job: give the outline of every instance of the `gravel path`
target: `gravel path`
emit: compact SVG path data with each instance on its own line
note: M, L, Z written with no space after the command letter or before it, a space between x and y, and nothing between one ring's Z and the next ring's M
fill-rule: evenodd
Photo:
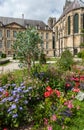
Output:
M15 61L12 61L12 62L5 66L0 66L0 73L4 73L9 72L15 70L20 69L18 65L19 63Z

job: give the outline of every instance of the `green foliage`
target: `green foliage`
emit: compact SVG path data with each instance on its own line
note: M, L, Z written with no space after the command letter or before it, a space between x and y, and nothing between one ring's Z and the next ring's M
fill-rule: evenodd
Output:
M4 53L2 53L1 56L1 58L6 58L6 54Z
M39 60L40 62L40 64L46 64L46 56L43 52L42 54L41 52Z
M67 70L71 70L71 66L73 65L73 57L70 51L66 49L62 54L60 59L58 61L58 65L59 69L66 71Z
M84 59L84 50L80 51L77 55L79 59L80 58Z
M3 65L9 63L11 61L8 59L0 59L0 65Z
M27 66L28 68L29 70L31 66L31 61L33 61L34 63L36 56L38 56L40 54L40 50L38 46L38 44L42 43L41 42L41 38L40 38L38 33L36 29L31 27L32 28L29 28L26 30L22 32L18 33L16 40L13 46L14 49L17 55L20 59L20 62Z

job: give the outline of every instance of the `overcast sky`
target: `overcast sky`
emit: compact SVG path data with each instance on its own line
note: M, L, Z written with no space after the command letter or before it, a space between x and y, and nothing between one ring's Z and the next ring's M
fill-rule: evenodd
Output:
M41 20L45 22L47 22L48 18L51 17L56 17L58 19L62 12L64 4L65 4L65 0L0 0L0 16L10 17L21 18L22 16L22 14L24 14L24 18L27 19Z

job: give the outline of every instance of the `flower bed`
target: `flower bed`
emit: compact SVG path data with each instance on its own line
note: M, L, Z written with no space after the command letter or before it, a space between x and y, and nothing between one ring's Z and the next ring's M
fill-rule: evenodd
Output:
M72 75L67 77L66 75L65 80L65 82L62 81L63 83L63 87L61 83L61 85L63 89L59 89L60 87L58 86L61 81L61 80L59 80L61 76L57 79L58 75L55 75L57 76L53 78L47 77L43 74L45 73L41 73L34 83L34 78L32 81L31 86L26 84L25 83L21 83L18 87L15 83L13 84L7 84L3 86L0 87L0 128L3 130L7 130L11 129L12 130L19 127L19 129L21 125L30 125L32 122L34 129L41 129L41 127L45 128L45 130L54 130L55 127L62 129L66 129L66 127L72 125L72 119L76 117L80 109L81 109L79 105L75 103L79 98L80 97L76 98L81 89L82 92L84 88L84 77L83 75L77 76L79 75ZM51 86L51 84L53 80L53 84ZM41 81L42 79L42 83Z

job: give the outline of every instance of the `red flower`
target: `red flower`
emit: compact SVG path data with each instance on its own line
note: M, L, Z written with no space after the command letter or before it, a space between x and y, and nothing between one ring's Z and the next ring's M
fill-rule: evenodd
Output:
M9 130L6 128L2 129L5 130Z
M65 86L67 87L69 87L72 86L68 83L67 82Z
M51 90L49 93L48 91L44 93L44 97L49 97L51 94Z
M57 97L60 97L60 91L56 90L55 90Z
M79 88L75 88L74 87L73 92L79 92L81 90Z
M52 91L52 88L49 86L47 86L46 89L48 91Z
M9 95L8 91L6 91L5 94L6 97L10 96Z

